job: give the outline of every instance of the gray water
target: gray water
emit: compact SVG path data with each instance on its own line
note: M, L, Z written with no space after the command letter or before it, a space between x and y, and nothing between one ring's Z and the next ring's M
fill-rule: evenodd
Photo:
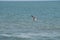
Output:
M45 1L41 1L37 2L39 1L35 2L37 1L33 2L32 1L28 2L30 1L25 2L19 1L21 2L16 1L18 2L14 2L10 1L11 2L6 1L4 2L0 1L0 40L60 40L60 0L59 2L57 1L55 1L51 2L53 1L48 2L50 1L45 2L47 1L43 2ZM33 21L31 15L35 16L37 19L37 21Z

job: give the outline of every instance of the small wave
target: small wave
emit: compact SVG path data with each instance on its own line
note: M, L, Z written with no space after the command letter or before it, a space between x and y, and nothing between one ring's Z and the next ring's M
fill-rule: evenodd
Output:
M0 36L11 37L13 35L4 34L0 34Z
M47 37L52 38L58 36L60 36L60 34L58 33L15 33L13 34L0 34L0 36L11 37L23 38L29 38L40 37Z
M0 36L8 37L12 37L23 38L32 38L30 36L26 35L22 35L10 34L12 35L6 34L0 34Z

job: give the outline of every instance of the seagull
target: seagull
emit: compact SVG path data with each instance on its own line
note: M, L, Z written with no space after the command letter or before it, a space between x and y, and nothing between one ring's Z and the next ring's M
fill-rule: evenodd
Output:
M38 19L34 16L32 16L32 20L35 21Z

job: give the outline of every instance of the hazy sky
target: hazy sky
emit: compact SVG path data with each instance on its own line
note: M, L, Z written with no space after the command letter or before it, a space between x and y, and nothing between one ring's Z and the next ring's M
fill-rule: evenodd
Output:
M60 1L58 0L0 0L1 1Z

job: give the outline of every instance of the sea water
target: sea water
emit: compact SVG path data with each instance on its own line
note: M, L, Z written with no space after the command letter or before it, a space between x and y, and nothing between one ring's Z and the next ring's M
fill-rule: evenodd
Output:
M33 1L29 1L31 2L28 1L23 2L25 1L19 1L21 2L15 1L16 2L12 1L7 2L9 1L2 1L4 2L0 1L0 40L60 40L60 2L58 1L38 1L40 2L36 1L35 2ZM35 16L37 19L36 21L33 21L31 15Z

